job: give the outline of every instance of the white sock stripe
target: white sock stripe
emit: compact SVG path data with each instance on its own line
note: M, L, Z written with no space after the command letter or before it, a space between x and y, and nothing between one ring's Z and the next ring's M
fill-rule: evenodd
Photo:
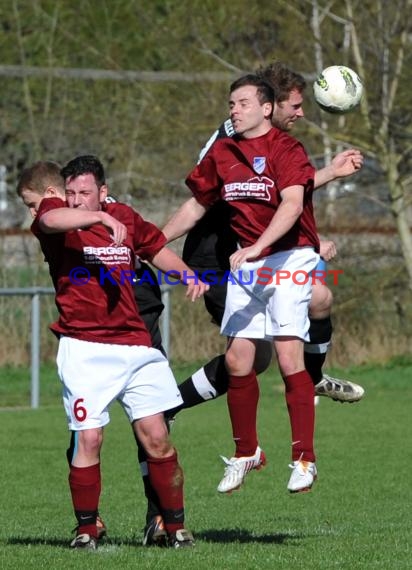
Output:
M326 354L331 345L331 341L329 341L325 343L311 344L313 343L304 343L304 352L314 354Z
M203 367L195 372L192 376L193 385L200 396L205 400L213 399L217 397L217 392L216 390L209 381L206 375Z
M148 474L148 469L147 462L145 461L139 463L141 474L143 476L147 476Z

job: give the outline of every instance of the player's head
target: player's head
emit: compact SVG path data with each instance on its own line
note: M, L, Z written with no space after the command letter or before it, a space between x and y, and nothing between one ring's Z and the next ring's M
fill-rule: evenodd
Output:
M97 157L93 155L84 155L73 158L61 171L61 174L64 180L66 200L69 207L75 208L79 208L91 211L96 211L101 209L101 205L104 201L107 195L107 189L103 165Z
M25 168L20 175L17 185L16 192L21 198L24 204L28 207L33 218L35 217L39 208L41 201L46 197L58 197L65 200L64 181L60 173L60 165L52 161L38 161L29 167Z
M275 94L273 88L259 76L252 74L248 74L238 79L231 84L229 102L230 116L235 132L247 138L258 136L270 129L273 110L273 102L275 98Z
M306 82L302 75L295 72L280 62L275 62L267 66L258 70L257 75L272 86L275 91L275 105L272 118L273 125L282 130L288 131L292 129L296 121L305 115L302 107L303 101L303 94L306 86Z

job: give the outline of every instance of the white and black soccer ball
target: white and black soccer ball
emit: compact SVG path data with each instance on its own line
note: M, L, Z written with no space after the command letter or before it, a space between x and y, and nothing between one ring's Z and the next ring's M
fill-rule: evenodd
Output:
M360 102L363 91L363 86L359 77L355 71L348 67L340 65L334 65L324 69L319 75L315 81L313 86L315 99L319 106L324 110L331 113L347 113L356 107Z

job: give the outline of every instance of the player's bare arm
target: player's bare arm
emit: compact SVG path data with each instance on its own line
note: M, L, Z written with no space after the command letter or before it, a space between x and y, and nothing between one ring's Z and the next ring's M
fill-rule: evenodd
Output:
M209 289L209 285L202 282L196 273L187 266L179 256L170 249L166 247L164 247L153 257L152 262L154 266L164 272L172 271L180 275L180 281L187 286L186 296L194 301L200 297Z
M179 208L171 217L162 229L162 231L166 237L168 242L170 242L187 233L204 215L207 209L203 206L193 197L191 197L185 202Z
M101 211L93 211L67 208L57 208L44 213L39 220L39 224L42 231L49 234L56 233L61 233L89 227L95 224L101 224L108 228L113 240L116 245L123 243L127 236L127 230L126 226L105 212Z
M316 171L315 174L314 187L316 189L338 178L341 178L352 175L362 168L364 158L361 152L355 149L349 149L339 153L332 159L331 163L323 168Z
M232 271L238 270L243 262L254 259L259 256L264 249L275 242L288 232L293 226L303 211L303 186L295 185L284 189L281 193L282 200L269 225L253 246L240 249L230 256L230 264Z

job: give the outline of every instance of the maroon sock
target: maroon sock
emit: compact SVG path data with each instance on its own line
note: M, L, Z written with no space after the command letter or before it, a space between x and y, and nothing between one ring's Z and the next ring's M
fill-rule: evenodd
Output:
M166 530L169 534L175 532L180 529L184 528L184 508L183 485L184 479L182 470L178 462L176 451L172 456L160 459L148 457L147 460L149 480L158 498L160 508L165 525Z
M236 446L235 457L250 456L255 454L258 443L256 422L257 420L257 407L259 399L259 387L256 374L253 370L252 372L244 376L229 376L229 386L227 394L227 402L232 425L233 438Z
M91 466L78 468L80 467L70 466L69 481L73 505L78 524L78 534L86 533L97 538L96 519L98 508L101 489L101 482L100 463Z
M310 376L305 369L284 378L286 389L286 399L290 420L292 436L292 461L302 458L304 460L314 462L315 460L313 441L314 435L315 407L314 409L314 386Z

